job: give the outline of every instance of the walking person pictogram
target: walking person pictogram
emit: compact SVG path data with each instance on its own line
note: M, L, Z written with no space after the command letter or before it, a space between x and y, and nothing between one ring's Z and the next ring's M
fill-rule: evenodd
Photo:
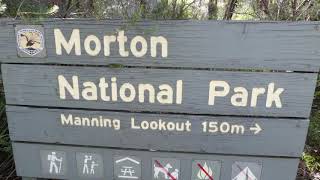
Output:
M98 167L99 164L94 161L92 156L88 155L85 155L83 167L82 173L85 174L95 174L95 168Z
M80 177L93 178L99 178L103 177L103 158L100 154L94 153L86 153L78 152L77 154L76 152L76 157L78 170L78 174Z
M98 167L99 164L98 164L94 161L93 160L90 168L92 168L90 170L90 174L95 174L95 168Z
M89 174L89 168L88 161L91 160L92 160L92 156L85 155L84 164L82 173L85 174Z

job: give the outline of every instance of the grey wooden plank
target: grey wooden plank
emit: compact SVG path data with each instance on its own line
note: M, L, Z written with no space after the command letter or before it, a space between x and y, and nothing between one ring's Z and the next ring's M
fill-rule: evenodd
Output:
M48 63L71 64L92 64L96 65L119 64L131 66L178 67L197 68L222 68L245 69L267 69L301 71L309 71L318 72L320 65L318 58L320 53L319 48L320 42L319 23L281 23L277 22L269 23L236 22L194 21L151 21L130 23L121 21L67 20L50 20L42 22L45 28L46 45L48 57L43 59L39 58L17 58L17 53L12 52L16 43L11 33L8 38L7 33L0 33L0 38L6 38L9 42L8 46L3 48L4 52L0 60L1 62L14 63ZM92 57L86 54L82 47L82 55L77 57L74 53L69 55L65 53L61 56L56 54L53 29L58 27L64 32L65 36L69 36L72 30L76 28L81 30L81 43L83 43L85 37L90 34L94 34L102 41L104 35L116 34L116 30L123 28L128 36L128 43L135 35L142 35L149 41L150 36L163 36L167 38L168 42L168 58L163 58L160 57L152 58L149 50L146 56L139 58L134 57L132 54L128 57L121 57L118 52L118 45L111 46L111 56L105 57L102 52L98 56ZM9 28L13 29L13 25L7 25ZM129 48L127 43L126 49ZM20 23L11 22L14 24Z
M4 59L9 58L9 56L16 56L17 51L16 50L16 41L15 37L14 28L11 26L7 26L4 22L0 22L0 61L1 63L3 58Z
M13 143L14 154L17 168L18 175L46 178L52 178L76 180L83 179L94 179L92 178L81 178L78 174L76 155L78 153L90 153L99 154L102 156L103 160L104 173L102 178L94 178L98 180L107 179L114 179L113 171L114 157L117 156L133 156L141 160L142 172L142 180L149 180L153 179L153 175L152 168L153 168L152 161L159 158L170 158L175 159L179 162L180 160L180 173L179 179L187 180L191 180L191 176L192 170L191 165L194 160L204 160L221 161L221 171L219 180L230 180L232 173L232 165L236 162L249 162L258 164L262 167L261 171L262 171L260 179L263 180L267 179L282 180L293 180L295 179L297 167L299 159L295 158L278 158L246 156L225 156L210 154L203 155L199 154L170 153L160 152L137 151L110 149L105 149L85 147L62 146L54 145L46 145L22 143ZM66 161L66 170L65 175L50 175L43 173L48 170L41 167L40 151L47 151L64 152ZM34 166L30 166L30 162L33 162Z
M34 108L25 107L7 106L7 113L11 140L17 141L67 144L138 149L149 149L167 151L185 152L208 153L252 155L297 157L300 157L304 147L305 139L308 127L309 120L278 119L254 118L225 117L207 116L192 116L160 114L128 113L101 111L68 110L58 109ZM84 118L100 118L113 120L118 125L110 127L101 123L91 125L85 124L68 124L63 120L63 116L67 118L72 115L72 123L77 117ZM140 122L159 122L160 118L162 122L185 123L183 131L154 128L143 129ZM215 128L211 128L211 133L205 130L204 122L213 123L217 122L219 131L215 131ZM189 127L185 126L188 121L191 125ZM261 127L262 130L250 128ZM134 123L131 121L134 117ZM138 127L141 129L134 129Z
M16 65L4 64L2 67L6 100L7 104L14 105L24 105L96 109L138 111L166 112L200 114L241 115L266 116L275 117L300 117L304 118L309 117L317 75L313 73L282 73L258 72L209 71L164 69L117 68L89 67L70 67L34 65ZM79 100L74 99L67 91L65 99L59 92L58 77L59 75L63 76L71 84L71 76L77 76L80 84L80 90L83 91L82 83L86 81L93 81L99 90L98 83L100 78L105 78L107 82L111 82L111 77L116 77L118 86L118 96L117 101L105 101L100 98L100 91L97 100L87 100L83 98L80 91ZM167 84L173 88L173 100L172 104L160 103L156 97L154 103L150 103L148 92L144 93L145 97L144 103L138 101L139 95L138 84L147 84L149 83L155 88L155 97L159 91L158 86L162 84ZM223 97L216 97L214 100L214 105L209 105L209 87L211 80L218 81L226 81L230 86L230 93ZM235 87L244 87L249 92L247 106L243 107L235 106L231 103L231 97L234 93L233 91ZM119 89L122 89L124 83L131 83L136 90L136 97L131 99L124 99L131 102L127 102L123 101L125 95L120 93ZM251 92L253 88L265 88L265 94L258 97L256 106L251 106ZM267 87L271 93L278 92L283 88L283 92L279 96L279 104L273 102L271 107L266 106L267 99L272 100L267 94ZM176 85L178 80L182 80L182 93L176 93ZM212 94L214 88L211 88L210 97L213 97ZM107 89L107 95L111 95L110 89ZM181 94L181 105L179 99L177 94ZM223 89L217 86L216 91L220 91ZM274 90L269 86L274 82ZM126 91L126 97L131 95ZM144 97L140 92L140 98Z

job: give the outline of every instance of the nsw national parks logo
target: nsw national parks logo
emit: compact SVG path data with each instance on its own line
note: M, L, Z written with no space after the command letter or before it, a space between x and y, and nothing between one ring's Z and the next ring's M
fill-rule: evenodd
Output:
M17 49L19 57L45 57L46 55L45 48L44 31L42 26L17 26L16 29Z

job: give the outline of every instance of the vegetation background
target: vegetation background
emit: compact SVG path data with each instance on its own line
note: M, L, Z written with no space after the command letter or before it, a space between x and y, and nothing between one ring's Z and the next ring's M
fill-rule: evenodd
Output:
M36 19L40 20L48 17L63 18L86 18L109 19L122 19L130 21L136 21L144 19L154 19L158 20L175 19L221 20L250 20L255 21L259 20L268 21L320 21L320 0L0 0L0 17L12 18L25 20ZM311 121L305 149L298 172L297 179L301 179L320 180L320 82L318 84L311 117ZM0 179L19 179L15 174L15 170L6 120L4 106L4 96L1 90L0 97Z

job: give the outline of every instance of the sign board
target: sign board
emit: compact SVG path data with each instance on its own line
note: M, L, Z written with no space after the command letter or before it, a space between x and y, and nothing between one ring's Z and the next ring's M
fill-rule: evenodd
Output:
M103 21L81 20L52 19L42 22L36 29L42 32L45 39L46 52L41 58L32 56L26 60L30 63L51 64L55 63L62 64L104 65L111 64L121 64L125 66L152 67L177 67L206 69L217 68L235 69L286 70L306 72L318 72L320 66L318 62L319 58L319 51L317 39L319 38L319 22L311 22L274 23L240 22L198 21L153 21L129 23L110 20ZM1 61L9 63L26 63L25 58L17 58L16 30L20 29L22 22L12 21L2 21L0 31ZM147 49L143 56L138 57L132 53L131 45L138 41L141 35L147 42ZM151 55L151 37L164 37L167 41L167 46L161 46L157 43L157 50ZM92 54L87 43L97 43L101 47ZM65 49L62 44L64 40L74 46ZM25 29L29 29L31 25L22 25ZM58 44L55 44L55 37L57 37ZM168 50L164 54L161 50ZM136 36L136 41L131 42ZM107 42L104 42L105 37Z
M121 21L47 20L38 25L28 25L15 21L5 21L0 24L0 39L1 67L6 99L8 121L18 175L25 177L68 179L97 179L200 180L204 179L225 180L241 180L248 178L255 180L272 179L293 180L304 145L309 122L309 117L320 64L318 58L320 41L319 23L277 23L161 21L139 22L133 25Z
M138 113L80 110L59 109L53 108L35 108L15 106L7 106L7 113L9 120L9 126L13 130L10 131L12 140L23 141L27 142L32 141L47 143L60 143L78 145L96 146L105 147L115 147L172 151L196 152L211 153L231 153L256 155L279 156L290 156L299 157L303 151L309 120L274 118L261 118L243 117L190 115L159 114L149 113ZM99 118L99 123L89 121L96 118ZM171 128L171 124L178 125L176 129ZM105 122L100 123L100 116ZM25 131L25 129L32 129L32 131Z
M300 117L305 118L309 116L313 95L317 74L309 73L302 74L294 73L264 73L217 71L205 71L165 69L129 69L123 68L117 69L101 67L54 67L39 65L4 65L2 70L5 81L4 82L7 103L23 105L75 108L85 108L89 107L94 109L115 110L182 113L191 114L202 114L241 115L287 117Z
M150 179L165 180L165 174L167 173L168 179L184 179L193 180L195 171L201 174L194 179L210 179L210 177L220 180L235 178L236 176L240 177L244 175L248 175L257 179L275 179L294 180L296 175L297 165L300 159L294 158L265 157L224 155L191 153L156 152L102 148L85 147L77 146L68 146L22 143L13 143L15 157L15 161L21 168L16 169L18 174L22 174L28 177L36 176L40 178L71 179L96 179L101 180L106 179ZM85 178L77 173L83 168L83 166L74 166L77 164L76 153L93 154L99 154L103 159L103 178ZM47 154L45 155L40 154L41 150L46 150L50 153L55 152L61 152L65 153L66 157L56 156L63 161L53 161L47 160L48 165L52 162L53 172L49 174L48 167L41 164L41 158L47 158ZM210 176L202 175L200 169L196 169L195 164L200 164L204 170L205 166L203 163L207 162L208 170L206 170ZM67 170L63 173L55 173L60 171L60 165ZM120 163L116 163L120 157L124 157ZM139 164L136 163L141 163L141 175L140 173ZM34 166L29 166L31 161ZM125 178L121 178L121 176L126 176ZM212 172L211 176L209 168Z

